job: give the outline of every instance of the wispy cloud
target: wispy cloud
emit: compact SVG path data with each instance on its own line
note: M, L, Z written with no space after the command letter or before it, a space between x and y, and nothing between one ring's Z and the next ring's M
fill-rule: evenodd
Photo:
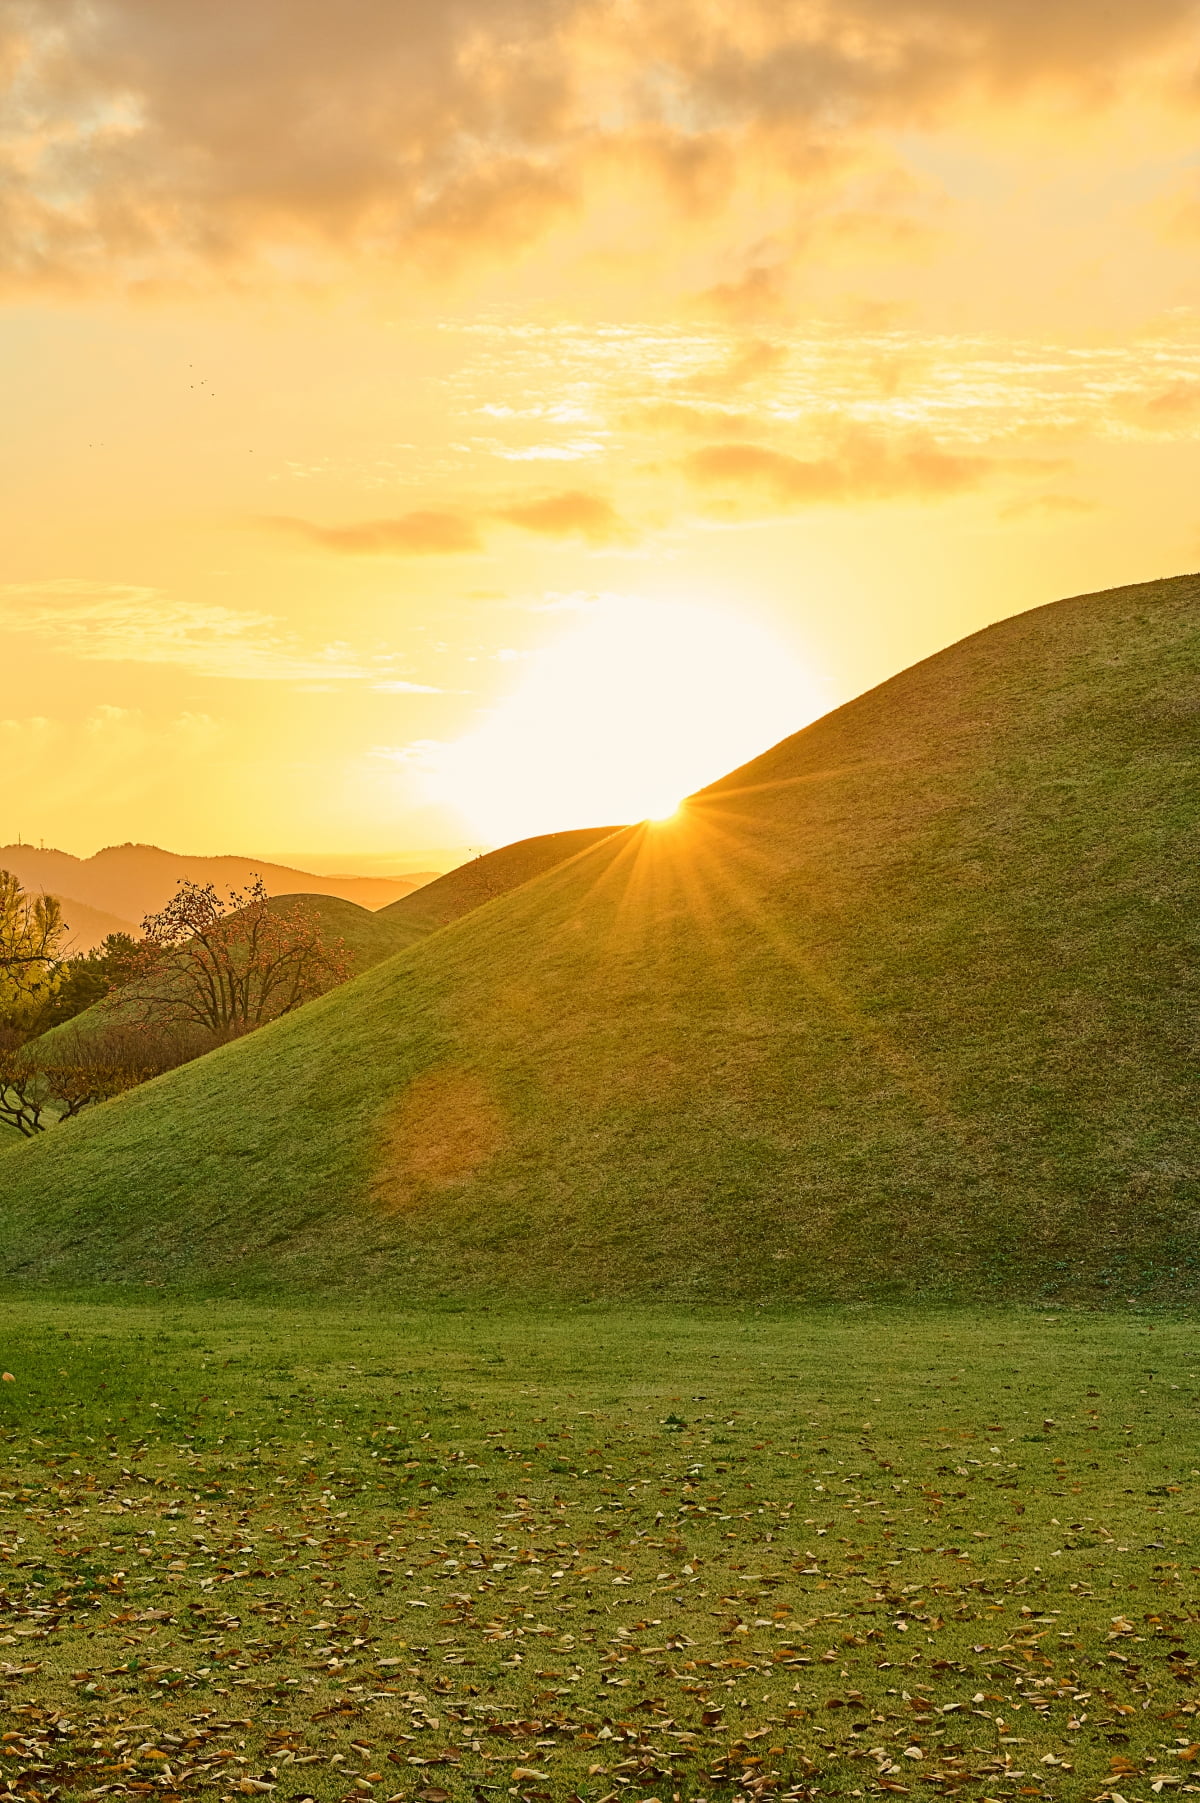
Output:
M1157 435L1190 434L1200 423L1200 376L1188 373L1160 385L1122 394L1120 410L1123 417L1144 431Z
M1052 519L1075 515L1085 515L1096 511L1096 503L1072 494L1051 491L1020 498L1001 508L1000 517L1008 521L1019 521L1029 519Z
M433 556L467 554L483 549L477 522L465 514L446 510L415 510L398 516L368 519L339 526L324 526L296 516L263 516L262 524L299 537L325 549L353 555Z
M279 629L279 622L265 613L243 613L216 604L178 601L151 587L90 583L76 579L59 579L40 583L0 585L0 634L33 636L62 653L86 661L173 665L210 677L281 682L345 680L395 681L388 658L363 658L342 642L307 651ZM424 685L402 685L426 692Z
M572 462L589 460L603 453L607 446L600 440L587 438L522 446L512 446L495 439L476 440L478 447L507 462Z
M626 410L623 423L635 429L683 433L697 437L726 437L751 433L761 428L761 422L747 412L734 412L719 406L699 406L693 403L668 400L648 403Z
M481 506L475 511L415 511L391 518L372 519L328 527L294 516L266 516L260 524L290 533L323 549L347 555L435 556L477 553L485 548L483 529L489 524L502 524L548 539L581 539L594 546L626 544L633 536L632 529L606 497L584 490L567 490L536 496L502 505Z
M789 351L787 344L753 338L741 345L735 345L728 355L707 371L698 371L689 382L690 389L720 398L736 394L769 378L777 378L788 363Z
M777 507L787 509L830 503L896 499L939 499L975 489L1001 475L1047 468L1043 460L1001 458L950 452L927 440L896 440L859 431L843 433L840 443L827 454L807 458L752 444L718 444L698 450L683 460L683 471L694 484L722 494L752 491Z
M479 348L458 377L468 400L487 390L523 394L569 389L581 407L623 431L610 440L610 456L626 457L629 432L675 433L697 438L776 439L826 435L843 427L879 433L925 435L947 450L979 455L984 447L1077 437L1105 441L1200 434L1200 314L1183 312L1160 328L1128 338L1073 344L1050 338L1018 338L814 324L771 343L709 328L661 325L612 328L476 325L460 333Z
M550 495L532 501L519 503L497 511L497 518L515 527L549 538L580 538L593 545L627 543L632 535L629 527L606 498L586 491L574 490Z

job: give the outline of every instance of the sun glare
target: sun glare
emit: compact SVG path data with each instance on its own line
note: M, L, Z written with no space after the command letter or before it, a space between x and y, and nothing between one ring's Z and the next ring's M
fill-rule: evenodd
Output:
M760 627L722 610L697 604L652 602L632 597L604 597L591 605L581 622L529 660L522 682L465 739L436 749L426 776L433 798L454 805L473 831L494 844L576 826L670 819L685 796L757 754L810 719L816 711L812 685L786 649Z

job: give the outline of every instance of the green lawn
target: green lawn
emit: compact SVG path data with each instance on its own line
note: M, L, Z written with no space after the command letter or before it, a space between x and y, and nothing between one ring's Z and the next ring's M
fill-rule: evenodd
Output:
M0 1330L2 1457L0 1679L9 1788L32 1799L135 1795L341 1799L681 1798L857 1796L1119 1798L1135 1803L1198 1788L1198 1350L1192 1325L1153 1316L888 1310L353 1313L232 1304L181 1305L10 1301Z

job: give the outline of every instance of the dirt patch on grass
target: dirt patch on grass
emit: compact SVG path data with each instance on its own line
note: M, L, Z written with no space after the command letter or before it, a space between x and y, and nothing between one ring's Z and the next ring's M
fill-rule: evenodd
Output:
M426 1197L463 1184L477 1175L506 1145L508 1137L504 1117L488 1085L477 1073L452 1066L426 1072L409 1085L384 1118L372 1188L375 1201L389 1211L410 1206Z

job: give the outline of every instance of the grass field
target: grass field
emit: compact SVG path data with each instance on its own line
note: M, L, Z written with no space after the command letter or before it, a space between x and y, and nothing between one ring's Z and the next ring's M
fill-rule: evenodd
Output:
M17 1301L4 1306L0 1359L14 1381L0 1385L0 1691L7 1793L43 1800L106 1796L452 1800L917 1797L1101 1799L1139 1803L1200 1788L1197 1546L1199 1353L1191 1324L1130 1314L694 1311L377 1314L153 1301L110 1305Z

